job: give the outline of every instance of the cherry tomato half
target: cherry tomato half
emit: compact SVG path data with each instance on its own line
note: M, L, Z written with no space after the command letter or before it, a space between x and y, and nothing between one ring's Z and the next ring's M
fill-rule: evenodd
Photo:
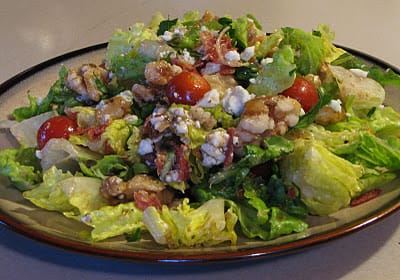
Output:
M203 97L205 93L209 91L211 88L207 80L202 77L201 75L194 72L183 71L172 78L169 82L167 86L167 90L166 94L169 102L173 103L190 105L194 105Z
M314 84L302 77L296 77L296 78L292 86L281 93L282 95L290 97L297 100L301 105L304 111L307 112L317 103L319 98L317 90Z
M37 137L38 149L42 149L49 140L53 138L61 138L68 139L71 134L77 129L77 125L74 121L69 118L65 116L55 116L45 121L40 127L38 131Z

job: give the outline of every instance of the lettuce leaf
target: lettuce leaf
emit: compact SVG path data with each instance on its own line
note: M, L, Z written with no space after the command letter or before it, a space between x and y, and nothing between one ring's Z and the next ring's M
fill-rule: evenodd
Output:
M223 199L214 199L206 202L197 208L192 208L189 204L187 197L176 209L170 209L164 205L161 211L152 206L145 209L143 215L143 222L157 243L161 244L165 244L169 247L174 248L183 246L188 247L198 246L202 245L207 246L213 245L228 241L232 244L236 244L237 236L234 230L237 218L230 208L225 212Z
M82 105L87 105L84 100L79 100L74 92L65 86L65 82L64 81L68 74L68 69L64 66L62 66L59 71L59 78L51 87L48 93L45 98L41 99L36 98L32 96L29 96L30 105L28 106L18 108L14 110L12 114L15 119L19 121L25 120L37 115L54 110L58 111L58 114L63 115L65 108L69 108Z
M361 60L357 57L347 52L345 52L333 61L332 60L331 64L337 66L341 66L347 69L360 69L368 72L367 77L373 79L379 83L384 87L390 85L400 87L400 73L396 72L391 69L383 69L379 67L375 66L368 66Z
M308 228L308 225L301 219L291 216L277 207L266 208L255 208L247 203L237 203L230 201L227 203L232 207L233 211L237 214L241 230L246 237L251 238L255 238L257 237L263 240L269 240L274 239L280 236L296 232L302 232Z
M34 188L37 183L41 182L41 171L38 159L35 156L35 148L20 148L18 149L10 148L6 149L0 150L0 174L8 177L13 184L16 188L22 191L28 190Z
M244 146L244 154L242 158L238 161L234 163L229 167L212 175L209 180L210 185L219 184L223 182L226 184L224 181L233 180L233 185L237 185L242 183L247 174L250 172L250 168L254 167L258 165L263 164L271 160L275 160L284 155L292 152L294 147L292 142L280 136L274 136L269 138L265 138L264 141L265 148L262 148L255 145L248 145Z
M113 121L112 121L110 125L106 127L105 131L104 132L101 137L111 148L116 154L122 154L126 151L126 147L127 141L129 137L131 134L131 130L130 126L128 122L122 119L118 119Z
M311 140L296 139L294 153L284 156L280 162L280 171L285 184L297 186L301 193L301 198L312 214L323 215L328 215L335 212L344 207L348 206L352 198L358 194L363 190L363 186L359 180L363 174L364 168L360 165L354 164L336 155L331 152L321 144L316 141Z
M287 45L291 46L294 52L298 53L295 58L295 63L297 67L296 71L302 75L313 74L317 74L320 67L325 58L325 49L324 40L320 37L307 32L300 29L287 27L281 29L284 34L284 38L280 43L280 47L283 47Z
M117 155L107 155L102 158L103 159L97 160L94 165L90 165L91 161L87 166L83 161L79 164L82 172L84 175L101 179L104 179L108 176L114 175L126 180L132 177L131 170L128 163L119 156Z
M391 136L384 140L366 132L360 133L360 140L359 144L356 149L353 153L349 154L349 159L353 162L359 163L371 168L378 168L376 167L384 168L390 171L395 171L400 170L400 139L394 136Z
M125 233L130 233L137 230L146 230L142 221L143 216L143 212L136 207L134 202L127 203L122 203L115 206L104 206L98 209L85 214L79 219L83 222L93 228L91 232L91 238L95 241L100 241L112 237L118 236Z
M294 53L292 49L288 46L284 45L273 55L273 62L266 64L263 68L261 72L249 86L247 89L250 93L253 93L259 96L264 95L270 96L275 95L290 87L293 83L295 79L295 72L296 66L294 63Z
M144 52L140 52L141 43L147 40L156 40L157 36L155 30L147 26L143 23L136 23L130 26L128 31L123 31L119 29L113 33L109 40L105 56L106 66L109 69L122 81L140 81L144 80L144 72L145 66L148 62L156 60L156 57L150 56Z
M296 54L295 58L296 70L298 73L304 76L308 74L317 74L323 62L329 62L341 55L344 51L336 47L332 44L334 37L334 33L330 31L328 26L324 25L320 25L316 31L310 33L300 29L288 27L282 28L282 30L284 37L280 44L280 48L286 45L290 45Z
M53 167L44 172L43 177L43 181L40 185L33 189L23 193L23 196L37 206L43 209L61 212L68 216L73 216L82 215L99 208L107 204L107 202L101 195L99 191L101 184L101 179L79 176L74 176L68 172L65 173L61 170Z
M37 147L37 133L41 125L48 119L55 116L55 112L51 111L41 114L37 115L28 119L23 120L14 124L9 128L11 133L17 140L21 146L26 147Z
M41 159L40 163L43 170L47 170L53 166L55 166L60 169L73 172L79 170L79 162L82 161L89 161L87 160L95 161L101 158L101 155L91 151L86 148L73 144L67 140L62 138L53 138L48 141L45 146L41 151L38 151L38 155Z

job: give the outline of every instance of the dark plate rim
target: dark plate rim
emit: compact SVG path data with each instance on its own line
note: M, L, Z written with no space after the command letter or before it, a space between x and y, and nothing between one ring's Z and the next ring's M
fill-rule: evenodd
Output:
M305 250L348 235L363 229L380 221L394 213L400 209L400 195L398 200L394 199L389 203L367 216L333 230L314 235L286 243L276 245L260 247L229 252L224 252L189 254L141 252L106 249L93 246L68 240L48 234L21 224L15 219L6 214L1 208L0 210L0 224L14 232L30 239L36 241L58 248L87 255L139 262L154 263L214 263L240 261L251 259L256 259L280 256ZM37 73L47 68L55 65L65 60L106 48L108 43L101 43L72 51L55 57L35 65L17 74L4 82L0 86L0 96L13 87ZM384 69L390 68L400 75L400 69L378 58L354 49L338 45L337 46L355 55Z

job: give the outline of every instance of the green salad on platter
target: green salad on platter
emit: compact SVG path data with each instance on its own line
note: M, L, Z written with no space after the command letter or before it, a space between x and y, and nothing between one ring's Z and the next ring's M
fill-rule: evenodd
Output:
M43 99L28 94L29 105L15 109L9 119L0 122L0 128L9 130L21 145L0 150L0 174L9 178L11 185L21 191L23 197L38 207L51 211L56 211L89 226L91 241L102 241L113 237L124 236L128 242L139 241L146 231L156 242L170 248L208 246L224 243L235 245L239 236L262 240L271 240L285 235L307 231L307 216L328 216L346 207L354 207L379 195L386 184L395 179L400 169L400 113L385 104L386 86L400 86L400 75L391 70L368 65L349 52L333 44L335 34L323 23L310 32L288 26L266 34L255 17L249 14L237 18L190 11L181 18L166 18L159 13L155 14L149 24L135 23L126 30L116 30L109 39L103 61L85 62L78 68L60 67L59 76Z

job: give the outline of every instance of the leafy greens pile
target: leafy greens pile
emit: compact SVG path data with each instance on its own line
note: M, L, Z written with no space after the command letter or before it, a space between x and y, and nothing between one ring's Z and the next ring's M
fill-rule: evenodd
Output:
M269 35L264 35L258 22L251 14L237 18L217 17L208 12L201 16L195 10L185 14L182 19L166 19L160 14L156 14L149 25L134 23L127 31L117 30L110 38L102 67L108 72L107 80L94 75L92 82L100 94L100 100L86 99L70 85L71 71L64 66L60 69L59 77L43 100L29 95L30 105L13 110L13 121L3 122L2 127L7 127L22 146L0 150L0 174L7 176L13 185L21 191L24 197L37 206L48 210L61 212L67 217L76 219L91 227L91 237L95 242L124 234L130 242L138 240L143 232L149 232L156 242L170 247L212 245L228 241L235 245L238 233L250 238L274 239L287 234L305 231L308 226L304 219L309 215L328 215L348 206L353 199L396 178L400 165L400 114L390 107L382 105L382 98L373 91L369 96L357 94L358 86L347 94L346 80L355 70L366 75L355 80L372 79L381 87L389 85L400 86L400 76L392 70L383 71L374 66L370 67L349 53L333 45L334 35L325 24L308 33L296 28L284 27ZM293 85L297 77L307 77L315 82L318 94L318 101L311 110L298 115L299 119L289 130L281 135L267 135L257 143L246 143L236 151L231 162L225 166L222 162L210 166L204 163L204 146L212 133L228 133L244 118L243 107L236 113L236 106L247 101L240 94L233 104L220 102L211 106L203 106L203 113L218 122L211 129L187 120L187 131L182 133L175 127L172 134L163 134L161 144L155 144L155 138L146 138L146 127L157 122L153 118L163 105L172 120L175 112L191 112L193 105L173 104L165 99L163 86L153 87L145 73L150 65L161 61L186 69L201 72L209 66L217 69L207 75L229 76L251 99L277 96ZM108 179L114 176L125 182L144 175L163 183L174 196L174 203L157 206L148 201L154 199L154 194L145 188L134 193L134 199L113 203L101 190ZM57 138L52 139L39 151L35 136L41 124L57 115L67 115L75 120L82 133L71 135L68 139ZM113 98L129 94L130 113L92 129L98 113L104 103ZM322 110L333 110L335 102L341 104L342 119L334 122L322 123L318 120ZM161 92L161 97L142 102L131 95L134 86ZM190 175L184 180L166 179L168 174L187 163ZM145 142L152 140L153 149L149 154L143 152ZM152 154L156 158L163 152L162 165L147 155ZM334 73L338 69L347 75L343 79ZM229 59L228 53L240 55L239 59ZM361 104L368 104L366 109L356 105ZM221 99L228 93L220 92ZM146 199L140 198L145 190Z

